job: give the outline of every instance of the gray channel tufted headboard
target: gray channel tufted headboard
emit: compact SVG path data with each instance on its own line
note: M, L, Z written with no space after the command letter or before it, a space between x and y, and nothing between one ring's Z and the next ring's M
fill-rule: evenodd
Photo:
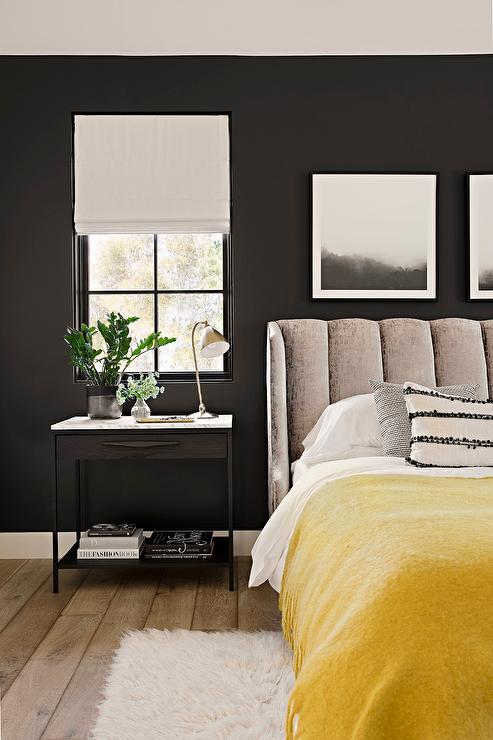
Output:
M467 382L479 383L482 398L493 397L493 319L481 322L466 319L452 318L429 321L407 318L395 318L378 322L365 319L339 319L330 321L311 319L280 320L268 323L267 344L268 462L269 468L269 510L273 512L290 488L290 464L301 455L303 440L327 405L349 396L369 392L368 379L375 379L401 383L409 380L429 386L449 385Z

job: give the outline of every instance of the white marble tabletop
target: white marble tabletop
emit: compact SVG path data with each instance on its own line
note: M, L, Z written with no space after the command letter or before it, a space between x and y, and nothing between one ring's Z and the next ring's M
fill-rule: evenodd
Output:
M129 415L123 416L118 419L91 419L87 417L73 417L51 425L51 430L58 431L111 431L130 430L135 431L140 430L151 430L157 433L161 430L171 429L175 430L192 431L200 429L232 429L233 415L220 415L216 418L194 419L193 423L175 423L171 422L155 423L138 423ZM161 418L157 416L151 418Z

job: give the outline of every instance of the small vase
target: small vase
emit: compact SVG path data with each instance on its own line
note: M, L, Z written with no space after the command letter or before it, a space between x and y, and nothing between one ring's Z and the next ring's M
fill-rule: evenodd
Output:
M131 410L131 414L135 421L141 420L149 417L151 414L150 408L144 399L136 399L135 403Z

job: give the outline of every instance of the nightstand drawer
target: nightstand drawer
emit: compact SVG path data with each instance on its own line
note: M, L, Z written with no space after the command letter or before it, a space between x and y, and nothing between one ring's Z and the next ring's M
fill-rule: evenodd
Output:
M62 459L171 459L227 458L227 435L222 433L195 434L186 432L181 434L119 435L115 434L107 435L75 435L59 436L57 440L57 454Z

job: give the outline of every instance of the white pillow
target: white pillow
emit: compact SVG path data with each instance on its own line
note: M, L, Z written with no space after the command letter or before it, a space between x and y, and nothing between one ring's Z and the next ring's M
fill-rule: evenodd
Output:
M323 462L352 458L383 455L383 445L373 395L369 393L349 397L328 406L322 414L316 424L303 441L304 451L299 460L293 464L292 470L295 477L296 465L299 469Z

